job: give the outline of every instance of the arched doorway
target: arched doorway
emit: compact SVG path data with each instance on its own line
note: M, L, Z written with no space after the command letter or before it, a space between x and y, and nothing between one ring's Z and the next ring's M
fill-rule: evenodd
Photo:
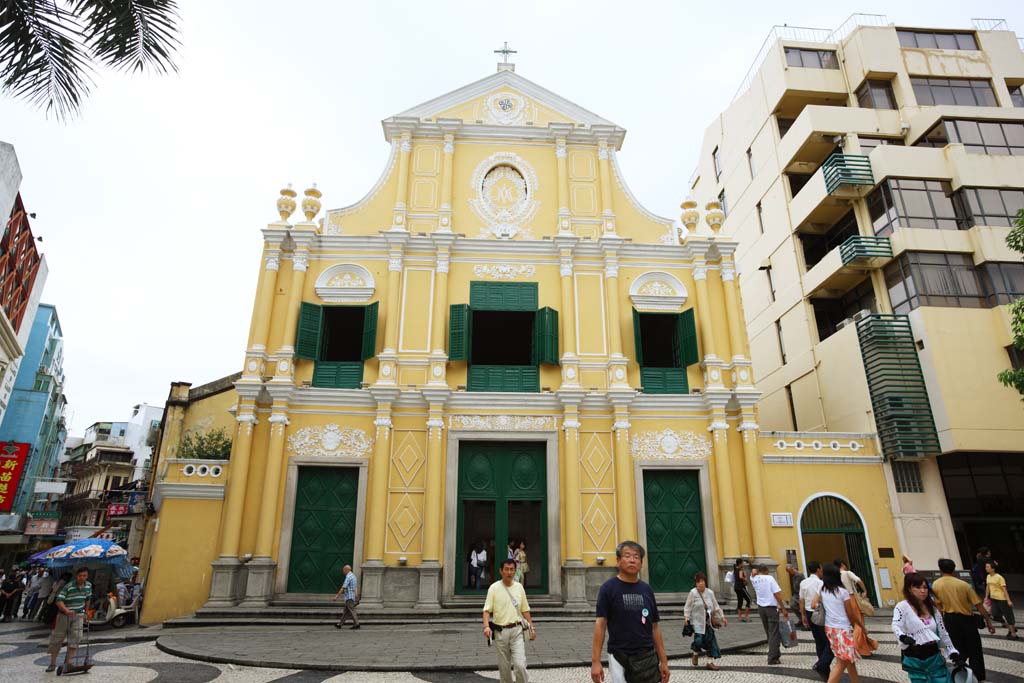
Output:
M877 606L877 602L874 573L865 530L859 514L853 506L836 496L823 495L808 502L801 513L800 526L805 561L817 560L824 564L831 562L836 558L844 558L852 571L862 579L871 602Z

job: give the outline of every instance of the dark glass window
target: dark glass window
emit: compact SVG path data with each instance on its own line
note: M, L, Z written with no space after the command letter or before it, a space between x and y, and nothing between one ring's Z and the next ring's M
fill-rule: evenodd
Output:
M877 312L877 305L871 280L868 278L855 288L838 299L831 299L817 298L811 299L819 337L819 341L823 341L834 334L839 329L839 324L846 320L850 319L861 310L868 310L872 312Z
M770 300L773 303L776 299L776 287L775 287L772 275L772 270L771 266L768 266L763 269L766 275Z
M814 174L787 173L786 175L789 180L790 188L792 197L795 197L811 178Z
M760 201L756 206L756 213L758 224L760 234L764 234L763 211Z
M1018 122L981 121L961 119L945 119L937 124L917 142L914 146L943 147L950 143L962 143L968 152L979 154L1024 156L1024 123Z
M985 303L981 281L970 257L964 254L920 252L904 252L900 257L889 264L884 270L891 303L894 313L905 314L921 306L976 308L983 307Z
M1024 107L1024 86L1018 85L1011 85L1007 84L1013 106L1016 107Z
M985 262L978 266L986 301L988 307L1010 303L1024 296L1024 263L1016 262Z
M712 155L716 180L720 178L722 172L722 168L720 154L719 149L717 146L713 151Z
M1005 347L1013 370L1020 370L1024 365L1024 350L1022 350L1013 345Z
M901 47L910 48L945 49L960 50L979 50L977 42L973 33L963 32L948 32L922 31L901 29L897 31Z
M785 47L784 50L788 66L796 67L822 69L838 69L839 67L835 51L823 50L817 50L789 47Z
M1024 189L969 188L965 186L956 192L956 202L960 229L967 229L978 225L1008 227L1013 225L1017 215L1024 207Z
M919 463L915 461L892 461L892 469L896 491L900 493L923 493L924 488L920 472Z
M866 154L876 147L884 145L889 145L904 146L904 141L899 138L889 138L865 136L858 136L862 152Z
M756 174L754 161L752 153L752 148L747 148L746 155L749 169L752 180Z
M728 211L725 192L724 188L720 192L718 198L723 214L726 215L728 214Z
M889 109L893 110L897 109L896 101L890 82L886 80L865 80L856 91L859 106L863 108L882 109Z
M777 123L779 130L780 139L784 137L795 121L795 118L788 118L780 116L776 117Z
M883 236L890 235L894 227L912 227L942 229L957 229L957 216L951 196L952 192L948 182L943 181L897 178L890 178L882 183L868 197L868 207L876 235Z
M781 319L775 320L775 325L779 347L780 356L782 365L785 365L787 361L786 351L785 351L782 327Z
M834 225L826 233L818 235L801 233L799 237L804 253L805 265L809 269L815 265L831 251L851 236L858 235L859 231L854 211L851 209Z
M911 77L911 81L918 104L922 106L941 105L989 106L997 106L995 97L990 81L984 79Z

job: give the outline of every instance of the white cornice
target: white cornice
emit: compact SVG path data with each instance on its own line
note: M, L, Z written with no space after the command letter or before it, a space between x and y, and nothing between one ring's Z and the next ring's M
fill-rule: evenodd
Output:
M552 123L546 128L531 126L506 126L485 124L467 123L457 120L454 127L442 126L437 123L426 121L410 121L395 119L386 119L382 123L387 141L392 141L400 136L402 132L410 129L415 139L426 138L440 140L453 129L459 138L472 138L484 141L522 142L527 141L554 144L555 137L567 135ZM624 129L616 127L609 132L588 128L575 129L568 134L568 138L575 143L595 145L602 139L607 140L609 145L617 149L621 147L625 133Z
M480 414L481 408L489 410L513 411L528 410L544 412L560 412L563 408L556 394L478 392L459 392L451 393L446 404L446 409L453 411L471 411L475 414Z
M669 394L664 395L646 394L641 393L637 395L632 404L631 411L637 412L663 410L678 410L704 413L707 409L704 396L700 394L681 394L677 395Z
M323 388L304 387L296 389L291 398L290 405L320 406L342 406L375 408L377 404L372 395L367 391L360 389L331 389Z
M841 455L837 456L823 455L806 456L792 455L764 454L761 461L766 464L811 464L834 465L878 465L884 462L882 456L871 456Z
M160 482L155 485L153 504L159 510L163 498L193 499L204 500L222 500L224 496L225 485L180 483L170 483Z

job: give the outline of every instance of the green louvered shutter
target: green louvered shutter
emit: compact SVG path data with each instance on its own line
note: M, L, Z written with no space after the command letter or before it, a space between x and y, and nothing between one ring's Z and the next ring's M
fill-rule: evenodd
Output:
M311 386L325 388L346 388L351 389L360 388L363 375L363 363L352 361L337 362L331 361L316 361Z
M378 301L364 307L364 314L361 355L361 359L365 360L376 356L376 344L378 313Z
M635 348L635 359L639 366L643 366L642 335L641 331L640 316L639 312L634 308L632 311L634 334Z
M678 334L680 342L682 367L685 368L700 361L694 313L694 309L692 308L679 313L677 324Z
M469 360L471 341L472 309L466 304L452 304L450 308L449 325L448 356L449 360Z
M538 283L515 283L480 281L472 281L470 285L470 306L476 310L519 311L536 311L538 307Z
M321 337L323 310L322 306L306 302L301 302L295 344L296 357L309 360L317 360L321 344Z
M646 394L685 394L689 392L686 368L641 368L641 385Z
M559 364L558 311L545 306L537 311L534 323L533 349L532 350L534 363Z

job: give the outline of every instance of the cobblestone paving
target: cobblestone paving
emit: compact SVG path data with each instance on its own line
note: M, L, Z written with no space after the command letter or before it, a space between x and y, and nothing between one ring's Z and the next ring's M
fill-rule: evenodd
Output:
M498 678L495 670L474 672L392 673L340 672L266 668L197 662L169 655L157 649L152 642L103 644L92 647L96 668L87 680L99 677L106 683L135 683L144 681L162 683L264 683L274 682L295 683L487 683ZM809 669L814 659L812 642L801 632L802 641L796 648L783 651L781 666L766 666L766 646L753 647L741 653L726 654L720 662L723 670L716 672L693 668L687 660L672 660L672 680L699 683L800 683L819 680ZM0 681L26 682L54 680L54 676L43 671L48 659L44 649L46 632L16 623L0 625ZM990 683L1024 683L1024 641L1008 641L1000 635L984 636L984 643ZM868 624L882 645L875 656L861 662L858 668L865 683L908 680L900 668L896 643L883 620ZM584 683L590 680L589 671L581 667L537 669L530 672L532 683ZM375 644L382 649L401 647L401 643L378 637Z

